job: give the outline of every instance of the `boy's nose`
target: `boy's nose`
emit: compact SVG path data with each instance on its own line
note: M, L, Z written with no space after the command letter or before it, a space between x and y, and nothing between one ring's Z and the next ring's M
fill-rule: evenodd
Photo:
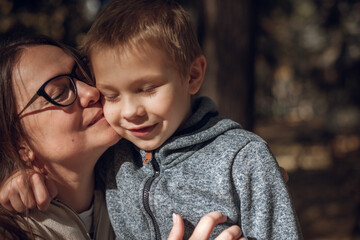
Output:
M80 103L82 107L87 107L92 105L98 102L100 97L100 92L96 88L89 85L81 81L76 81L77 92Z
M122 107L122 115L126 120L131 121L139 118L140 117L145 115L145 109L142 103L132 98L125 98L124 96L124 103Z

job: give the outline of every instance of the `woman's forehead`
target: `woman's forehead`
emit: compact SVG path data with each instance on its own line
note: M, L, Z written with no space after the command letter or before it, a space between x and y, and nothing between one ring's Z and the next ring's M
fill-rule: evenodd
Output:
M31 82L42 81L44 82L48 79L60 74L68 73L69 69L71 71L74 61L71 56L67 55L61 48L55 46L47 45L41 45L37 46L33 46L28 48L23 52L21 57L18 63L18 72L22 79L27 80L27 84Z
M29 48L24 51L19 62L19 67L22 74L33 75L60 74L65 70L66 70L73 65L73 59L68 55L60 48L55 46L47 45L40 45L38 46L34 46Z
M62 74L70 73L73 66L74 62L73 58L67 54L60 48L55 46L49 45L40 45L36 46L32 46L25 49L22 53L18 62L17 66L15 66L13 73L14 85L15 89L22 95L27 95L26 93L33 95L40 87L44 82L53 77Z

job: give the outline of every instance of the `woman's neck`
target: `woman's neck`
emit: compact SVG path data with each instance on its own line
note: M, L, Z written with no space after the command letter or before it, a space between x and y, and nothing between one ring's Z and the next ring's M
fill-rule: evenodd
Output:
M48 176L54 181L58 191L56 198L62 201L74 209L78 213L82 212L89 209L91 205L93 197L95 181L94 176L94 168L88 169L82 169L82 171L70 170L65 168L61 166L57 166L52 168L52 170L48 169ZM89 166L86 167L89 168ZM56 169L56 171L53 170Z

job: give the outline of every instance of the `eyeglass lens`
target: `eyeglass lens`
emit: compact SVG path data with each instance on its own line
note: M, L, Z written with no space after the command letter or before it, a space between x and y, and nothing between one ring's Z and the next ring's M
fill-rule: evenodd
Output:
M47 95L55 102L59 104L64 106L72 104L76 98L76 92L74 83L71 79L70 76L60 76L58 77L53 79L45 86L44 90Z

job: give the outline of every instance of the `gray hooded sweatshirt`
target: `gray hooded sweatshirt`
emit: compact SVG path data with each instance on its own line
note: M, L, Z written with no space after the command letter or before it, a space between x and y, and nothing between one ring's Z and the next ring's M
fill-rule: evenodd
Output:
M118 144L108 151L103 162L106 166L101 167L106 185L106 199L112 225L118 239L167 239L172 226L172 213L180 214L184 220L185 226L185 238L189 237L202 216L213 211L219 211L228 217L227 222L216 226L210 238L212 239L231 225L236 224L240 226L244 236L250 239L302 239L300 228L289 194L278 165L267 145L259 136L242 129L240 125L228 119L218 116L214 104L210 99L202 97L197 99L193 103L193 113L183 126L159 148L149 153L138 149L125 140L121 140Z

